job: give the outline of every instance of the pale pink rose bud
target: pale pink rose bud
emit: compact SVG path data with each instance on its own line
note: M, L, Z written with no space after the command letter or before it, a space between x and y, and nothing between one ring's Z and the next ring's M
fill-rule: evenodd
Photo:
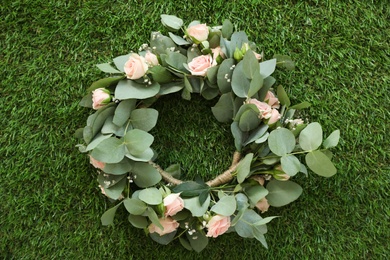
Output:
M92 91L92 105L93 109L97 110L102 107L109 103L111 100L111 96L109 90L108 90L104 88L99 88Z
M262 213L266 212L268 209L270 205L269 204L266 198L262 198L256 205L256 208Z
M250 104L254 104L258 108L260 112L259 117L261 119L268 119L270 118L272 114L272 110L271 106L264 102L261 102L256 99L251 99L246 103Z
M209 34L209 30L206 24L196 24L198 25L194 25L188 28L187 29L187 35L190 36L193 41L197 44L207 40Z
M97 160L95 159L91 156L89 156L90 158L90 162L95 168L102 169L105 167L105 163Z
M269 104L272 108L278 108L280 107L280 103L278 99L274 94L273 92L269 91L268 91L265 97L264 101Z
M275 167L274 168L275 172L273 176L274 176L275 179L282 181L286 181L290 179L290 176L284 172L280 164Z
M132 79L132 80L141 78L145 75L148 69L148 65L146 62L145 58L135 53L132 53L129 57L128 61L126 62L124 66L124 70L128 79Z
M147 51L145 55L145 59L147 64L151 67L158 65L159 65L158 59L157 56L149 51Z
M230 225L230 217L228 216L215 215L209 220L206 226L208 229L208 231L206 235L208 237L213 237L215 238L223 234L229 229Z
M281 116L277 109L272 109L271 114L271 116L270 116L268 121L267 122L268 125L271 125L275 123L279 120L280 120Z
M261 176L257 175L255 175L250 178L256 181L262 186L264 186L265 180L265 178Z
M262 55L255 52L254 53L257 60L261 60L262 59Z
M217 60L219 56L221 60L225 58L225 54L224 54L219 46L218 47L211 49L211 50L213 54L213 59L212 66L216 66L217 64Z
M158 227L152 223L149 225L148 229L150 233L157 233L161 236L174 232L179 226L179 223L175 220L170 217L165 217L167 218L160 218L159 221L162 226L163 226L163 230Z
M178 193L173 193L164 198L163 202L165 207L166 213L165 211L165 216L172 216L176 214L181 211L184 207L184 202L180 196L180 194Z
M212 59L211 55L200 55L202 56L198 56L192 59L192 61L188 63L188 66L190 71L192 75L203 76L205 76L207 72L208 68L212 67L212 63L213 59Z

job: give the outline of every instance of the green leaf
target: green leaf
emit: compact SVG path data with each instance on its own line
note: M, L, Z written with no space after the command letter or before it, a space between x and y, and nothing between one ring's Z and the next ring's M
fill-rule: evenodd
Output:
M251 82L245 75L243 63L243 60L236 65L236 66L233 72L231 83L231 87L232 87L234 93L239 97L243 98L247 98L250 87L250 82Z
M159 95L165 95L177 92L183 89L184 87L184 83L182 82L172 82L168 83L161 85L160 90L158 94Z
M168 234L161 236L157 233L150 233L150 238L151 236L152 240L162 245L166 245L170 243L174 238L177 232L177 230L174 231Z
M210 210L216 213L217 214L224 216L231 216L236 210L237 205L236 204L236 200L234 196L225 196L221 198Z
M106 73L121 73L123 72L119 71L110 65L110 63L104 63L100 64L95 65L102 71Z
M130 214L128 218L129 221L134 227L142 229L146 228L148 226L148 222L146 217L137 215L132 215Z
M117 163L112 164L108 163L106 163L104 169L102 170L106 173L114 175L119 175L130 172L132 168L132 164L130 160L129 159L125 157L123 160Z
M241 115L239 121L239 127L242 131L247 132L253 130L258 127L261 122L261 118L260 120L258 116L259 113L251 109L246 109Z
M290 153L294 150L296 141L295 142L295 137L291 131L285 128L280 128L273 130L269 135L268 140L268 144L271 151L275 154L279 156L282 156L286 154Z
M252 206L254 206L263 198L268 194L268 190L264 188L265 187L258 185L254 185L256 186L251 186L245 189L245 193L249 199L250 202Z
M231 36L233 32L233 25L230 20L226 19L225 19L222 26L222 36L227 39L229 39Z
M252 77L253 77L250 83L250 85L248 93L248 97L252 97L253 96L262 88L263 84L263 78L257 70Z
M107 210L101 217L101 221L102 225L106 226L111 225L113 225L113 222L115 214L117 210L122 203L120 203L115 206Z
M154 208L148 207L145 213L146 213L146 214L153 224L158 227L162 230L164 229L160 222L156 213L153 209Z
M253 51L247 51L244 56L242 62L243 70L245 77L249 79L253 79L255 75L255 74L259 74L260 70L260 66L259 63L254 54Z
M92 137L96 136L97 133L101 132L102 127L106 121L108 117L109 117L114 113L115 109L115 107L111 105L108 105L104 107L95 112L96 113L92 115L88 118L87 122L87 126L91 126L92 128Z
M208 196L205 202L201 205L198 197L186 198L183 199L184 203L184 207L189 210L194 217L200 217L204 215L208 209L208 208L210 204L210 196Z
M162 24L172 31L176 31L180 29L181 28L183 24L183 20L173 15L169 15L163 14L161 16L161 20Z
M213 114L218 121L223 123L227 122L231 122L233 119L233 100L232 93L230 92L228 93L222 94L215 106L211 108Z
M120 198L118 197L121 197L123 191L126 186L127 182L127 180L126 178L122 178L121 180L114 185L113 185L108 188L104 188L104 190L106 194L106 196L110 198L116 200Z
M286 155L288 154L281 156L281 166L284 172L290 176L294 176L299 172L301 168L301 164L297 157L296 157L293 155Z
M268 129L268 125L264 124L263 124L259 126L259 127L252 131L247 140L245 141L244 146L245 146L250 143L257 140L261 137L266 133Z
M239 163L236 170L237 172L237 179L238 183L241 183L249 176L250 172L250 168L253 157L253 153L250 153L246 155Z
M154 66L151 68L149 68L148 73L150 73L152 76L154 81L155 81L161 84L168 83L169 83L172 81L173 77L172 75L165 67L161 66Z
M152 32L151 37L150 46L154 51L154 53L160 56L162 63L162 64L165 68L166 66L164 55L166 55L167 48L168 49L172 48L176 49L177 47L176 45L171 38L163 35L159 32Z
M128 153L125 156L129 158L134 161L142 162L146 162L150 160L154 157L155 153L154 153L153 149L149 148L148 147L145 151L140 154L135 155Z
M144 99L149 98L154 96L158 93L160 89L160 85L156 82L154 82L150 85L146 84L141 84L136 82L132 80L125 79L119 81L117 86L115 90L115 98L120 100L127 99Z
M113 186L120 182L120 181L126 177L126 174L117 175L102 173L101 171L98 175L98 182L101 187L105 189Z
M213 85L217 84L217 75L219 68L219 66L214 66L207 69L207 77L211 84Z
M135 162L131 171L133 173L134 177L134 181L137 186L143 188L150 187L160 182L162 177L161 176L157 170L151 165L147 163L143 162Z
M93 108L93 106L92 93L87 93L89 94L85 95L79 103L80 106L88 108Z
M183 237L184 236L179 236L179 240L182 246L186 249L190 251L192 251L192 248L188 240Z
M140 191L139 194L139 199L146 203L150 205L160 205L158 204L162 203L162 196L160 192L157 188L151 187L153 188L146 188Z
M258 94L258 100L264 100L269 89L273 86L276 81L276 79L271 76L267 76L269 77L264 78L263 82L263 86L262 87L259 91Z
M130 214L135 215L141 215L146 211L147 207L147 205L142 201L138 199L130 198L126 198L124 201L124 205L126 209Z
M276 59L272 59L270 60L264 61L260 63L260 74L264 77L262 78L267 78L269 76L275 71L276 65L277 60Z
M149 131L156 125L158 117L158 111L154 109L150 108L140 108L132 111L130 116L131 122L134 128L142 130L147 132Z
M172 40L178 45L189 45L190 43L183 38L170 32L168 32L169 35Z
M277 59L277 66L283 68L287 69L288 70L293 70L295 68L295 64L294 63L290 57L285 55L279 55L277 54L272 57Z
M323 152L316 150L318 151L313 151L308 153L305 158L307 166L315 173L321 176L326 177L330 177L336 174L337 170L329 158Z
M256 140L255 139L255 143L259 144L262 143L263 143L268 140L269 134L267 131L265 134Z
M323 145L326 149L331 148L337 146L338 143L340 138L340 130L334 130L323 143Z
M143 153L146 149L150 147L154 140L154 137L150 134L142 130L137 129L133 129L129 131L128 131L124 137L125 144L129 152L134 155L138 155Z
M115 110L114 118L113 119L113 123L118 126L120 126L124 125L129 118L130 116L131 111L134 110L134 109L136 105L136 99L128 99L120 102Z
M230 58L223 60L219 67L217 75L217 84L222 94L227 93L232 91L231 85L231 81L233 72L233 65L235 65L235 63L234 59Z
M114 63L118 70L121 70L119 71L124 72L124 67L125 63L129 60L130 55L131 57L131 52L130 54L123 55L116 57L113 59Z
M238 125L238 122L233 122L231 125L231 131L234 138L235 146L235 147L237 151L241 151L243 146L243 142L245 134L241 131Z
M179 179L181 174L181 169L179 164L173 164L171 165L164 170L169 173L171 176L177 179Z
M200 183L192 181L187 181L174 187L172 190L175 193L181 193L181 196L184 197L191 197L198 196L204 192L208 192L210 191L210 187L204 183Z
M299 110L310 107L311 105L309 102L305 101L303 102L298 104L290 107L290 109L295 109Z
M271 216L273 217L269 217L263 218L263 219L259 221L254 223L253 225L257 226L264 225L268 223L275 218L277 218L280 216Z
M242 193L237 193L235 196L237 203L237 209L238 211L242 211L248 208L249 206L248 199L246 195Z
M258 227L252 224L261 221L263 218L257 214L254 210L250 209L248 209L244 211L243 215L240 220L236 223L235 228L235 230L239 236L246 238L254 238L254 229ZM262 228L258 228L257 231L262 233L266 233L266 227L262 225Z
M267 198L269 204L274 207L280 207L288 204L294 201L301 195L302 191L302 189L300 185L291 181L285 181L271 180L266 187L269 192L270 193L266 196L266 200Z
M89 146L87 146L85 151L89 151L93 149L101 142L106 139L111 137L113 135L111 134L104 135L100 133L98 133L88 145Z
M300 132L299 137L299 144L301 148L305 151L312 151L317 149L321 145L323 138L323 133L322 128L320 124L316 122L314 122L309 124Z
M101 79L92 83L92 85L86 90L89 92L91 92L96 89L101 88L106 88L112 85L116 84L121 80L125 78L125 76L119 76L121 77L115 76L117 77L109 77Z
M125 146L125 144L122 139L119 139L115 137L111 137L109 138L104 140L97 145L93 150L91 154L92 157L99 161L107 163L117 163L121 161L124 157L126 151Z
M186 66L182 65L187 63L187 57L180 53L174 52L168 52L165 60L168 65L177 70L180 72L186 73L190 72L184 67Z
M207 100L211 100L218 96L219 94L219 89L217 88L212 88L208 86L207 85L206 83L205 85L205 89L204 87L201 93L202 96Z
M291 104L290 100L287 94L284 89L280 84L277 88L277 96L280 102L280 104L285 105L283 106L289 107Z
M202 251L208 244L208 237L206 237L202 231L196 231L196 232L192 234L192 236L187 233L189 232L186 232L187 239L188 239L192 248L198 253Z

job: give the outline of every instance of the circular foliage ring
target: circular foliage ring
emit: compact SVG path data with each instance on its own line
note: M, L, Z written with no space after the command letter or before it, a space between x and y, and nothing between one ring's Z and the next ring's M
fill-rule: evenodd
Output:
M264 55L256 52L256 46L243 31L234 32L233 25L229 20L225 20L222 26L211 27L196 20L185 26L183 20L175 16L161 15L161 21L169 33L152 32L150 43L142 45L138 51L114 58L112 63L97 64L98 68L110 76L94 82L88 90L88 94L81 100L80 105L92 108L96 111L88 117L86 126L77 130L75 135L84 142L77 145L80 151L89 155L91 164L99 169L98 180L102 193L117 204L105 212L101 218L103 225L112 225L116 210L123 204L129 214L129 221L134 227L144 229L155 242L167 244L176 239L187 249L199 252L207 246L208 240L232 231L245 238L255 238L267 247L264 235L267 231L266 224L276 216L263 216L270 206L279 207L291 203L301 195L302 187L290 179L299 173L308 174L305 163L311 171L321 176L330 177L337 172L330 159L328 149L337 145L340 134L337 129L324 140L321 126L318 122L308 123L295 116L295 111L309 107L308 101L293 106L283 86L274 87L276 79L271 76L277 66L290 70L294 68L294 64L288 56L276 55L272 59L264 60ZM236 151L229 168L215 178L206 182L200 181L184 181L179 178L180 166L175 164L164 169L155 162L157 156L152 147L154 137L149 132L157 123L158 111L151 107L160 96L180 92L184 99L191 100L191 94L199 94L208 100L219 98L212 111L218 122L230 123Z

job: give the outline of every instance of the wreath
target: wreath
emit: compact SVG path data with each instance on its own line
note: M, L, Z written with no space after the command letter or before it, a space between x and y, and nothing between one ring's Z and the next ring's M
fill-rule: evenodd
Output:
M321 176L330 177L337 172L331 161L332 156L328 149L337 146L340 134L339 130L334 131L324 141L321 125L316 122L309 123L293 116L296 111L311 106L307 101L292 106L288 96L282 86L274 87L276 79L271 76L277 66L293 70L294 64L288 56L276 55L271 59L264 61L264 55L256 52L256 44L250 41L243 31L235 32L233 24L226 19L221 26L210 27L195 20L185 27L182 19L171 15L161 15L161 20L168 32L167 36L159 32L151 32L150 44L143 44L138 51L114 58L112 63L97 64L98 69L110 75L93 83L80 103L84 107L94 108L95 112L88 117L86 126L77 130L75 135L84 142L76 145L82 153L87 153L93 166L99 169L97 179L103 195L118 203L103 214L101 220L103 225L112 225L116 209L123 205L129 213L129 221L134 227L142 229L155 241L165 245L176 239L187 249L199 252L206 247L210 238L215 238L227 232L235 232L243 238L255 238L267 247L264 235L267 231L266 224L276 217L261 217L270 206L280 207L295 201L302 193L302 187L289 179L299 173L309 175L305 163L311 171ZM236 151L232 157L231 166L212 180L204 181L185 181L180 179L180 166L176 164L163 168L156 163L157 154L151 147L155 138L149 132L157 123L158 111L152 107L159 97L180 91L183 99L191 100L191 93L197 93L208 100L219 98L211 112L219 122L230 123Z

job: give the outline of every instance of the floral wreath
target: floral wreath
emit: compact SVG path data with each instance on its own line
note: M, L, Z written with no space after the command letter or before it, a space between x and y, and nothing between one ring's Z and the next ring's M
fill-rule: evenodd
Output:
M292 105L282 85L273 89L276 80L271 75L277 66L293 70L294 64L288 56L275 55L273 59L263 61L263 54L256 53L256 46L243 31L234 32L233 25L229 20L225 20L222 26L210 27L195 20L185 27L181 18L170 15L161 15L162 24L168 29L168 36L152 31L150 44L143 44L138 52L113 58L114 68L111 63L98 64L97 67L110 76L94 82L88 90L88 94L81 100L80 105L97 110L89 116L85 127L77 130L75 135L86 143L77 145L80 151L89 155L91 164L99 169L97 177L102 193L112 200L120 202L101 215L102 225L112 225L117 208L124 205L129 214L128 220L134 227L144 229L154 241L166 245L176 238L187 249L199 252L207 246L209 238L215 238L227 232L235 232L243 238L255 238L267 247L264 235L267 231L266 224L274 218L261 216L270 206L281 207L297 199L302 193L302 187L289 179L299 173L309 174L303 160L311 171L321 176L330 177L337 172L331 161L332 154L327 149L337 145L340 135L339 130L334 131L324 140L321 126L318 122L306 123L298 118L294 118L294 112L309 106L308 102ZM217 121L225 123L230 122L236 151L233 156L231 166L215 178L206 182L179 180L180 166L175 164L164 169L155 162L157 155L151 146L155 138L148 132L157 124L158 111L150 107L162 96L180 91L183 99L191 100L191 93L198 93L208 100L220 97L212 110Z

